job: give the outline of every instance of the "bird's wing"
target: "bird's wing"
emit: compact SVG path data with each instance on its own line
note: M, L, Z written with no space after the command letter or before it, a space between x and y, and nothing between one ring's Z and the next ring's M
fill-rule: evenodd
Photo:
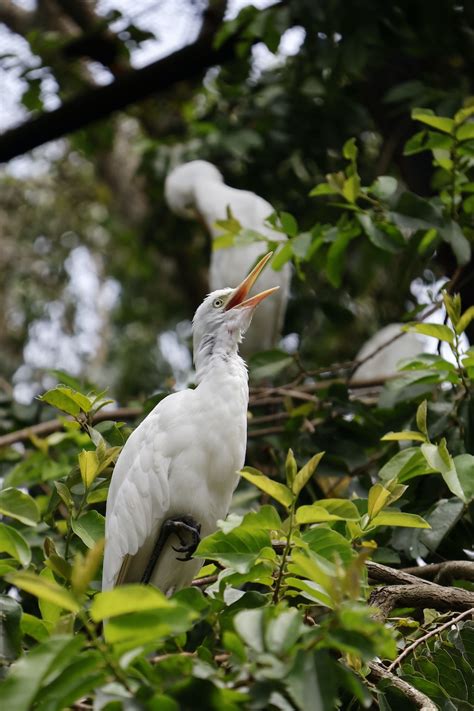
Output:
M106 542L103 571L103 591L113 587L123 575L122 566L139 551L148 537L152 535L168 510L170 498L168 476L171 458L165 456L161 447L163 440L163 418L160 405L170 399L166 397L130 436L116 464L108 496L106 520Z

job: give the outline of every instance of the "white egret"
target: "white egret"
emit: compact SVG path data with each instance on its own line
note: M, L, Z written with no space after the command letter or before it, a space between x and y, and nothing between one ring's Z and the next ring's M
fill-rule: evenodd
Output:
M273 241L284 241L286 236L266 225L265 221L274 211L271 204L253 192L235 189L226 185L221 174L213 164L197 159L177 167L167 176L165 184L165 196L171 210L181 217L196 219L203 223L213 239L224 231L215 225L218 220L226 219L228 207L244 229L252 229ZM261 284L264 289L277 284L281 289L276 297L262 305L255 316L253 327L243 345L243 353L248 354L276 347L281 333L288 298L291 274L288 262L280 271L267 271L262 277ZM248 244L212 250L210 263L209 284L211 291L222 288L236 279L242 279L263 251L262 241Z
M356 356L356 361L364 361L356 370L353 375L353 379L359 381L389 378L395 376L398 372L397 364L404 359L414 358L428 349L430 339L420 334L412 332L400 335L403 324L397 323L392 323L379 330L367 341L363 345Z
M150 582L168 594L190 583L202 563L190 557L201 537L216 531L217 520L225 517L245 458L248 397L247 369L238 352L238 345L248 328L257 305L279 288L275 286L247 299L249 291L271 256L269 252L237 287L220 289L208 295L196 312L193 322L193 344L197 387L175 393L162 400L129 437L115 466L107 502L103 591L123 582Z

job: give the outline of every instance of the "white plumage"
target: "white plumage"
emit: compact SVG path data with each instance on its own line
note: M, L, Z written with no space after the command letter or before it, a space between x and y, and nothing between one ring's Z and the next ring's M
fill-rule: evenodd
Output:
M266 226L264 221L275 211L270 203L252 192L235 189L226 185L221 174L213 164L205 161L197 160L178 166L167 177L165 185L165 196L169 206L180 217L202 220L213 239L222 233L222 229L216 226L216 221L226 219L228 207L243 228L255 230L274 242L285 240L284 235ZM264 303L255 314L254 324L243 345L242 351L247 354L275 347L281 334L289 292L291 272L288 262L279 272L269 270L262 275L261 286L265 289L277 284L281 289L274 298ZM210 290L221 289L235 279L242 279L265 249L263 242L254 242L247 245L212 250L209 277Z
M401 360L416 357L421 353L426 352L429 345L427 341L435 341L417 333L405 333L396 339L391 341L401 333L402 323L392 323L377 331L362 347L356 355L356 361L363 361L372 353L376 354L360 365L354 373L353 378L359 381L375 379L391 378L399 372L397 367Z
M210 294L196 312L193 323L194 341L194 355L198 387L173 394L162 400L129 437L115 466L108 497L106 519L106 541L103 572L103 591L120 582L141 582L164 522L175 517L192 517L201 527L201 535L208 535L216 529L217 520L226 516L245 456L248 395L247 372L243 361L238 354L238 344L249 325L256 306L275 289L268 290L248 299L248 292L271 255L267 255L236 289L226 288ZM150 582L168 594L191 582L202 564L199 560L182 561L172 548L170 540L176 547L178 540L174 534L165 545L151 574Z

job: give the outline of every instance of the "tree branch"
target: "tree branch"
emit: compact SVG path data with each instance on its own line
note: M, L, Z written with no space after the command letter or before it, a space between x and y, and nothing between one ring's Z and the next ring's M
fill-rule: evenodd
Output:
M10 0L3 0L0 4L0 22L6 25L11 31L24 36L33 27L35 15L35 12L25 10Z
M372 682L377 683L383 680L387 680L390 684L398 690L412 702L414 703L416 707L422 711L437 711L438 708L434 702L427 696L402 679L388 671L383 665L375 662L371 662L368 664L370 671L368 678Z
M474 593L460 588L445 587L432 583L418 582L414 584L394 585L390 587L385 586L372 591L369 600L370 605L379 609L377 617L386 618L395 607L431 608L442 611L465 610L474 607Z
M63 421L58 419L53 419L0 436L0 448L8 446L18 442L24 442L28 441L32 435L39 436L47 436L55 432L63 429ZM93 417L93 424L108 420L118 421L123 420L132 420L140 416L143 412L143 408L139 407L124 407L111 410L102 410Z
M419 577L416 576L416 573L412 573L412 571L417 569L403 570L399 570L371 561L367 561L366 565L368 571L369 581L381 583L382 582L391 585L411 585L420 583ZM436 584L426 581L426 585L434 585Z
M153 94L168 88L177 82L195 77L208 68L221 63L232 58L234 54L235 38L231 38L218 49L214 49L212 41L220 21L222 3L215 2L205 15L202 31L195 42L174 53L143 68L127 72L107 86L95 87L64 103L56 110L44 113L0 135L0 163L5 162L51 140L55 140L84 127Z
M421 644L425 642L432 637L439 634L446 629L451 628L451 627L470 615L474 615L474 608L466 610L443 624L420 637L411 644L405 647L401 654L392 662L388 668L388 672L392 672L401 661L405 658Z
M437 564L431 564L419 567L404 568L404 572L425 580L434 580L434 582L443 585L449 585L453 579L457 579L470 581L474 581L474 562L470 561L447 561Z

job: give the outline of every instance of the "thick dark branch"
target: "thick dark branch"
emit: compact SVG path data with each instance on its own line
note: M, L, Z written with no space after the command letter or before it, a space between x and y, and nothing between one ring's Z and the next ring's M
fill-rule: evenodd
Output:
M105 87L95 87L68 101L55 111L44 113L5 133L0 136L0 162L5 162L51 140L55 140L84 127L155 93L166 89L182 80L193 78L208 68L232 58L235 42L231 40L216 50L212 45L212 39L217 28L215 23L220 17L220 12L214 11L207 13L202 31L197 41L176 52L141 69L128 72Z
M474 562L470 561L446 561L438 564L431 564L420 567L413 567L404 569L404 572L425 580L432 580L436 583L444 585L450 584L452 580L456 579L461 580L474 581Z
M413 569L402 571L377 563L368 560L367 566L369 582L376 583L385 583L391 585L408 585L419 584L420 581L416 574L411 571L417 570L419 569ZM427 582L426 584L434 585L434 583Z
M432 608L440 611L465 610L474 607L474 593L460 588L446 587L425 582L409 585L396 585L378 588L373 591L369 599L369 604L379 609L379 617L386 618L394 608L400 607Z
M24 36L33 27L35 14L36 13L25 10L10 0L3 0L0 4L0 22L6 25L11 31Z
M402 679L388 671L385 667L375 661L368 664L370 671L368 679L376 684L385 679L411 701L416 707L422 711L437 711L438 708L434 702L427 696Z

